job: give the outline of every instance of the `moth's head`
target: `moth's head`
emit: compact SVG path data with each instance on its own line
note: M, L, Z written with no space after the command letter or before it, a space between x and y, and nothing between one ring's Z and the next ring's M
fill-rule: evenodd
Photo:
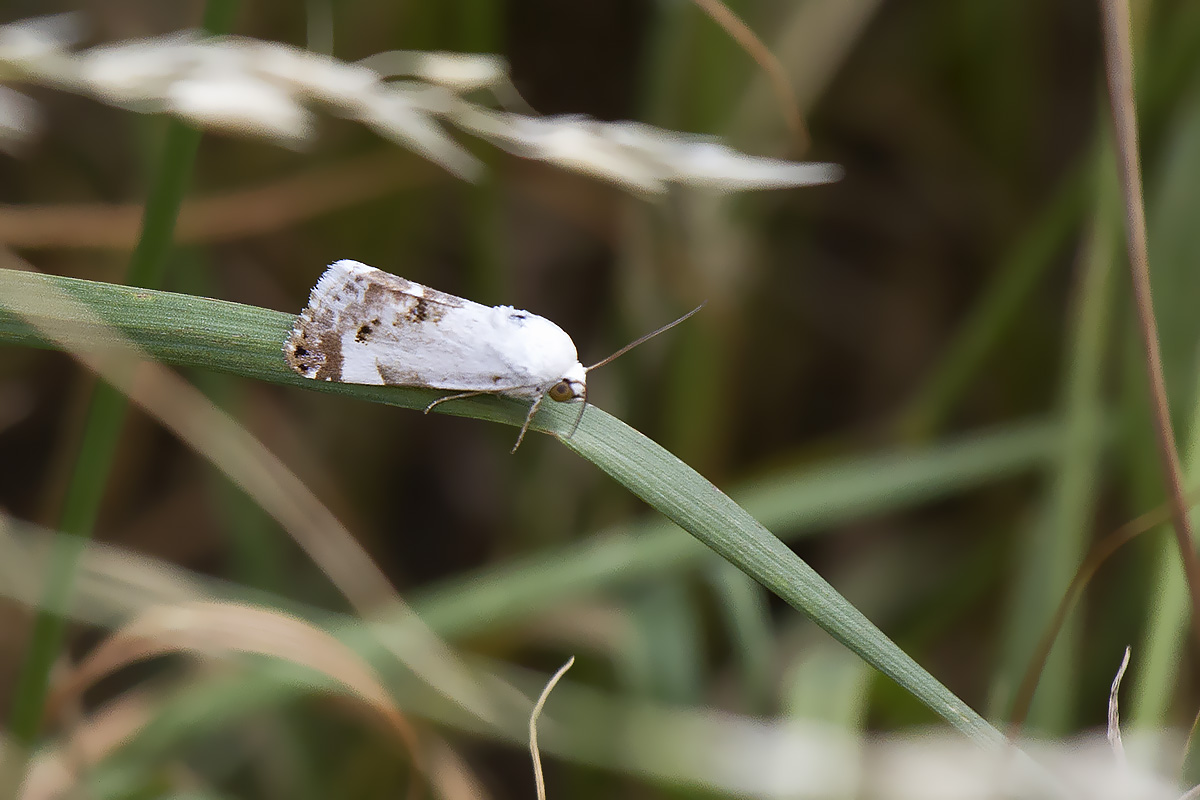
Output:
M546 392L550 399L559 402L566 402L578 399L586 399L586 369L578 362L565 373L561 380L551 386Z

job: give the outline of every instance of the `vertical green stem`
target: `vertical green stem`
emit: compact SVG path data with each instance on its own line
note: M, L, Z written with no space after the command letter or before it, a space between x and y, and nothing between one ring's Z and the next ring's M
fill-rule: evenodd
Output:
M1115 302L1114 254L1119 246L1114 234L1118 202L1116 176L1101 147L1095 158L1091 232L1081 259L1077 293L1073 303L1070 339L1063 358L1064 380L1061 405L1064 430L1063 445L1050 467L1048 493L1038 521L1029 527L1019 557L1017 575L1000 657L1001 671L991 699L998 717L1006 714L1005 706L1018 701L1009 721L1043 735L1065 736L1077 715L1075 705L1081 671L1080 628L1072 621L1065 622L1044 662L1031 707L1021 708L1026 699L1014 696L1017 679L1039 655L1039 636L1056 614L1058 604L1084 560L1100 487L1105 421L1104 382L1109 339Z
M900 438L909 441L925 441L942 428L971 382L986 365L988 356L1008 329L1020 321L1028 299L1055 261L1054 257L1076 231L1085 206L1087 171L1096 159L1088 158L1070 170L1059 183L1052 198L998 264L992 284L982 293L980 302L970 314L929 378L908 403L897 422L896 430Z

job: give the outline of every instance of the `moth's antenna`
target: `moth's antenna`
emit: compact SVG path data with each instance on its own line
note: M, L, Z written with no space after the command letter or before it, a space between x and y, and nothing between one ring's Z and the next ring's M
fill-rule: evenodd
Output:
M623 347L608 357L592 365L585 368L585 372L589 372L593 369L603 366L607 364L636 347L681 323L701 310L706 304L702 303L694 309L674 321L663 326L658 329L643 336Z
M706 305L702 303L691 311L670 323L663 326L658 329L643 336L623 347L608 357L584 369L586 373L598 367L604 366L637 346L674 327L700 311ZM583 390L583 400L581 404L579 413L567 438L573 437L581 422L587 406L587 387L585 383Z

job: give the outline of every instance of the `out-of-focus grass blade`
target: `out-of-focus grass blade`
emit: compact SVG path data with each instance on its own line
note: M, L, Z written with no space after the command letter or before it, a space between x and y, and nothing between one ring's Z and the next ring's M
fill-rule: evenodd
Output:
M774 657L776 648L775 635L767 596L763 589L729 562L719 561L704 574L719 599L718 609L724 622L724 635L728 637L739 672L740 685L738 695L746 704L745 710L750 713L769 715L774 691Z
M934 445L849 457L816 465L803 464L748 481L730 495L760 522L786 540L800 538L843 523L908 508L1037 469L1057 451L1061 442L1059 424L1023 423ZM693 569L716 556L668 521L656 518L602 532L577 543L461 576L415 595L412 606L435 631L450 637L470 636L526 619L565 600L677 570Z
M132 663L173 653L182 653L214 658L229 658L241 654L256 654L280 659L325 676L382 718L415 759L419 749L416 732L363 659L328 633L309 622L278 611L245 604L214 601L197 601L173 606L154 605L108 637L92 650L57 688L49 705L53 709L75 700L100 679Z
M95 385L82 438L61 511L61 528L81 540L63 548L46 578L46 597L40 607L24 658L10 714L12 728L18 740L30 747L37 739L52 666L62 647L66 627L61 615L70 595L81 541L90 538L116 449L125 410L124 398L111 386L102 382ZM190 179L202 132L173 119L168 123L147 198L139 237L127 270L128 283L140 286L159 286L182 200ZM234 0L209 0L205 9L203 24L208 33L226 33L238 3Z
M704 633L699 607L694 601L688 583L677 575L666 575L663 579L637 585L623 604L638 640L642 642L649 681L638 693L649 700L683 706L699 705L702 701L704 688L708 683L704 653Z
M1158 178L1148 204L1149 241L1151 273L1163 355L1163 368L1177 437L1182 441L1188 486L1194 485L1200 473L1200 382L1195 355L1200 335L1200 318L1196 313L1196 300L1200 295L1200 272L1196 268L1196 253L1200 251L1200 232L1196 225L1196 210L1200 202L1200 85L1177 106L1177 117L1159 165L1152 173ZM1136 727L1156 727L1185 720L1169 717L1183 656L1189 605L1176 542L1159 535L1159 564L1151 588L1155 600L1149 607L1150 618L1142 645L1135 648L1138 667L1131 676L1134 684L1131 720ZM1139 413L1130 430L1132 452L1141 464L1150 464L1148 485L1134 484L1145 507L1161 497L1157 457L1147 419ZM1128 379L1144 383L1144 377L1131 368ZM1130 471L1135 479L1141 470Z
M785 712L788 717L833 725L848 731L860 732L866 724L871 672L861 660L856 659L844 649L818 646L807 650L788 668L783 687Z
M1118 196L1111 155L1095 160L1096 201L1090 239L1077 263L1077 287L1069 339L1063 355L1063 384L1060 390L1064 440L1047 480L1048 492L1038 520L1030 528L1022 546L1006 630L996 697L997 714L1008 716L1011 694L1035 653L1041 636L1085 556L1099 486L1104 416L1103 385L1115 295L1115 264ZM1046 735L1065 736L1073 726L1079 670L1078 634L1074 625L1066 624L1048 658L1027 721L1033 730Z
M997 266L996 276L954 339L930 378L914 396L898 422L898 428L903 438L921 441L941 427L971 381L986 364L988 356L1010 326L1019 320L1027 299L1055 260L1055 256L1075 231L1084 208L1089 169L1095 158L1085 158L1063 178L1050 202L1034 219Z
M563 443L602 469L643 500L799 610L877 669L889 676L946 721L980 743L996 746L1004 737L915 662L772 533L717 488L651 440L598 410L585 416L574 436ZM564 430L569 422L569 410L555 411L563 416Z

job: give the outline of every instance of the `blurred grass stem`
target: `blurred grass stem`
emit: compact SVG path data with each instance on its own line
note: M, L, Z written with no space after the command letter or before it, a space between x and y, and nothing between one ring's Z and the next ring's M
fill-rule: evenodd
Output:
M1088 156L1072 167L1059 182L1052 197L998 263L994 278L957 333L928 380L920 387L898 417L895 429L901 441L923 442L942 430L977 376L987 366L989 358L1006 332L1019 321L1022 310L1054 261L1054 257L1069 239L1081 217L1087 195L1089 171L1095 159Z
M807 149L810 139L791 80L785 67L770 49L754 32L729 6L719 0L692 0L696 5L728 34L760 67L766 75L785 121L798 146L798 152Z
M1114 228L1120 202L1116 176L1108 146L1095 151L1092 185L1095 204L1090 229L1079 256L1070 314L1070 330L1063 356L1064 371L1060 402L1064 441L1048 472L1048 489L1037 523L1031 526L1022 548L1022 563L1012 602L1004 656L1005 684L1024 672L1028 678L1033 662L1033 682L1024 684L1011 716L1014 729L1027 720L1039 733L1062 736L1068 731L1076 694L1080 655L1078 626L1056 610L1063 587L1071 585L1085 559L1100 479L1106 411L1103 388L1108 344L1115 304L1117 235ZM1052 619L1056 621L1052 637L1038 641L1038 634Z
M62 647L66 623L62 614L72 591L74 571L82 548L91 536L116 447L126 407L126 399L107 383L97 383L89 409L79 453L68 487L59 526L69 536L60 547L47 578L46 587L16 687L10 721L11 732L18 743L29 749L38 737L52 667ZM152 287L160 283L183 195L187 189L201 133L174 120L168 122L162 152L147 200L141 234L129 264L127 280L130 285ZM211 0L206 7L204 27L214 33L226 32L237 4L235 0Z
M1196 557L1182 479L1182 470L1171 423L1150 282L1146 225L1138 150L1138 139L1133 87L1133 64L1128 0L1101 0L1106 71L1118 156L1117 166L1125 202L1127 244L1135 302L1145 355L1159 452L1173 518L1173 525L1185 572L1192 604L1191 620L1196 644L1200 648L1200 561Z

